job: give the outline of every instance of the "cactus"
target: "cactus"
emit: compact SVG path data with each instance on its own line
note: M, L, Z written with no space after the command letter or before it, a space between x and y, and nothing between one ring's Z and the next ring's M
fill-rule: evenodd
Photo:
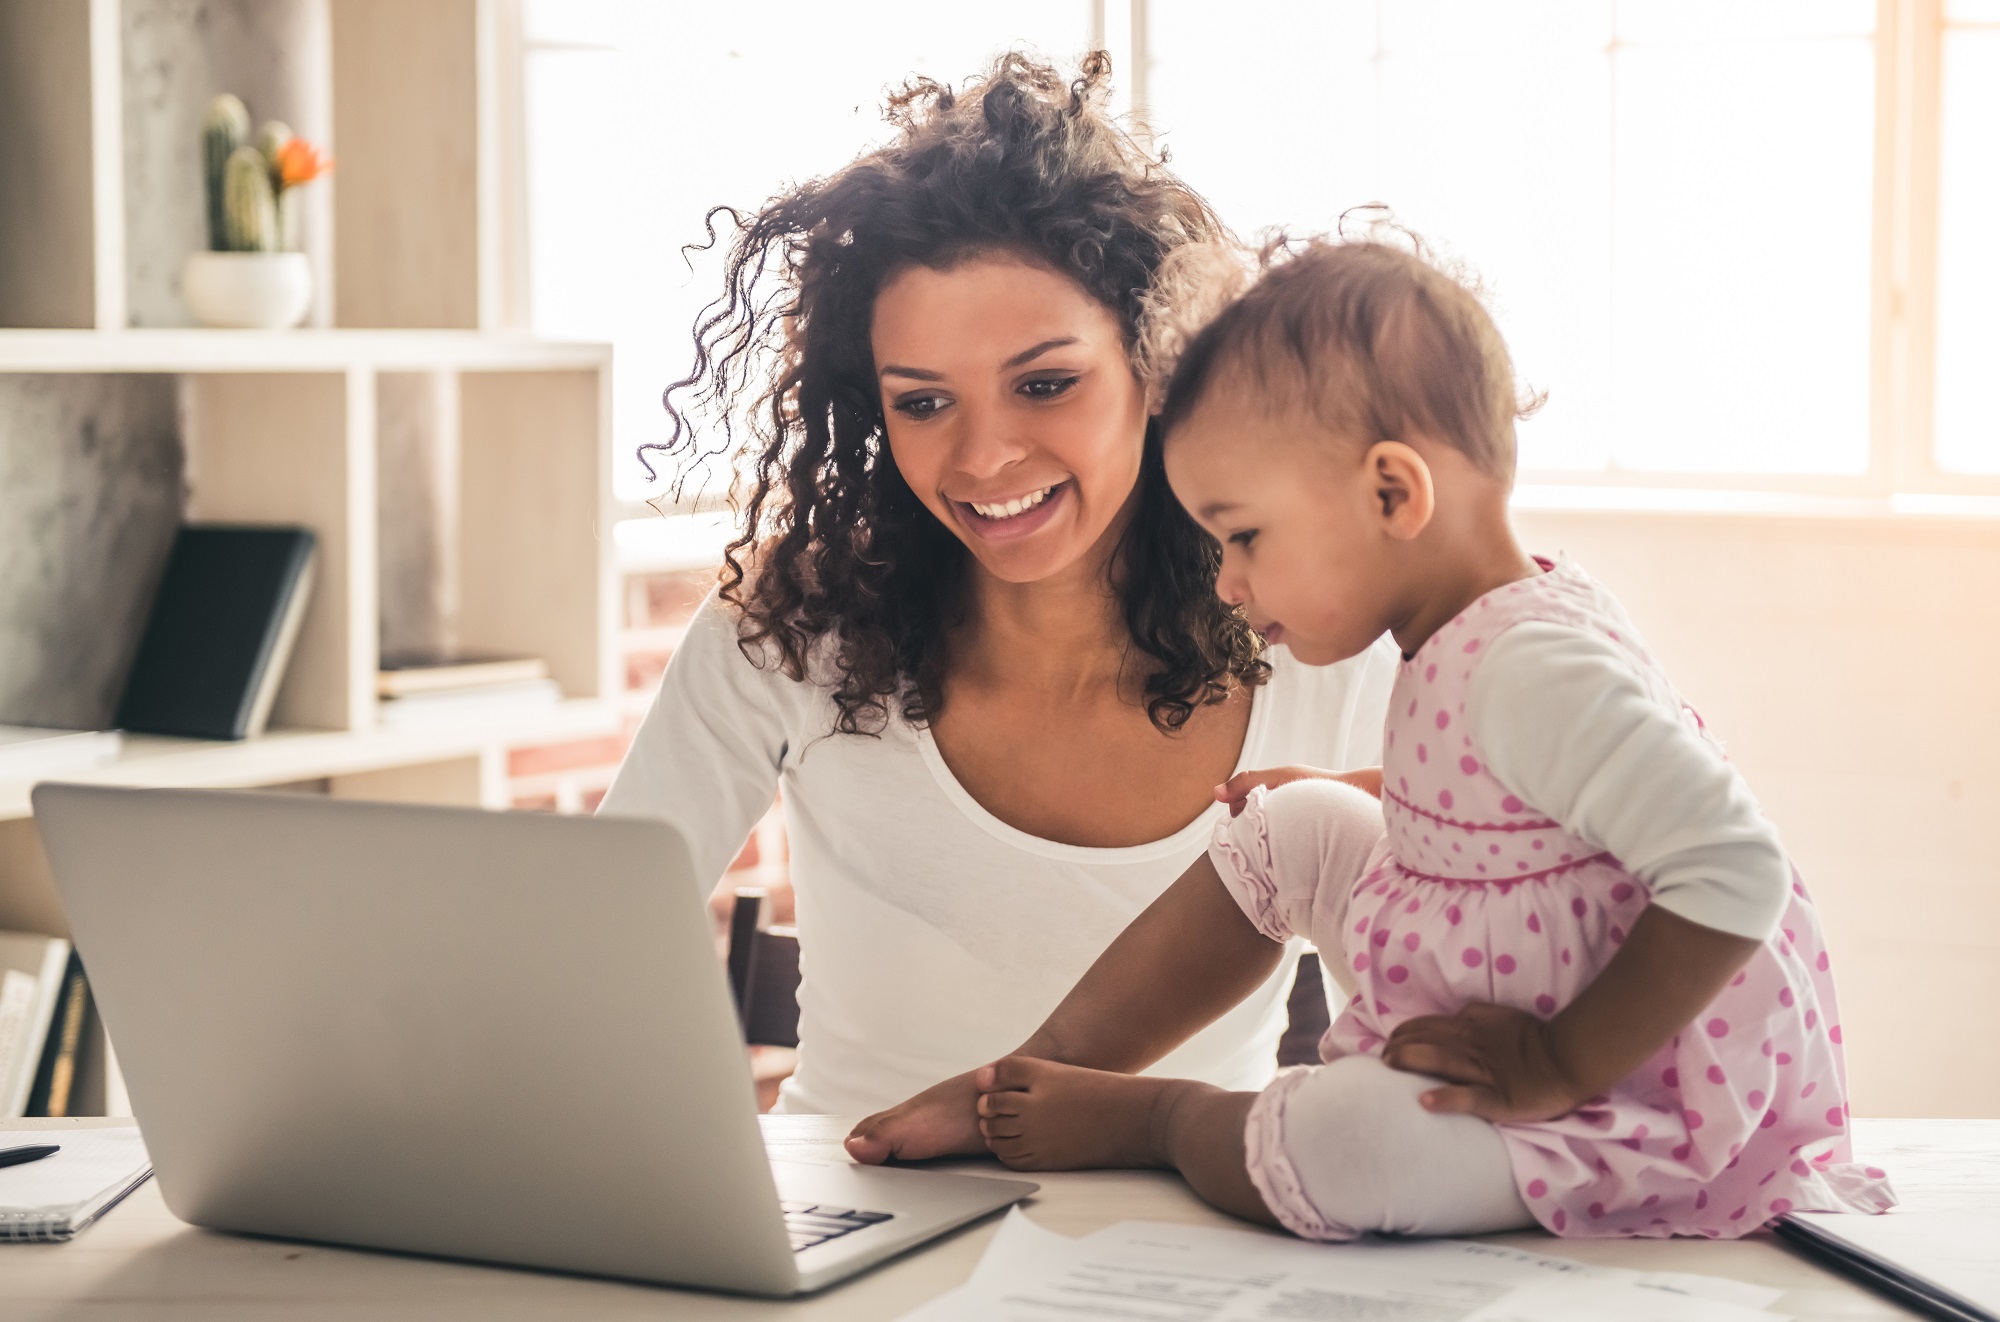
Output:
M294 136L288 125L281 121L271 120L265 122L259 130L254 144L264 156L273 176L274 190L283 186L277 176L280 154L285 146Z
M269 165L263 153L253 146L242 146L228 158L224 186L224 242L221 250L241 252L269 252L278 250L278 223Z
M271 120L262 124L254 144L264 157L269 171L276 211L276 224L272 248L277 251L296 251L299 247L299 208L283 178L280 162L282 152L294 136L289 126L281 121Z
M308 141L298 139L283 121L266 121L250 141L250 118L242 100L225 93L211 101L202 128L210 246L215 251L261 252L298 251L300 206L292 194L297 186L312 181L331 168L333 163Z
M202 129L202 145L209 242L211 250L228 250L225 221L225 172L230 158L248 139L250 128L249 115L242 101L234 95L224 93L212 99L204 117Z

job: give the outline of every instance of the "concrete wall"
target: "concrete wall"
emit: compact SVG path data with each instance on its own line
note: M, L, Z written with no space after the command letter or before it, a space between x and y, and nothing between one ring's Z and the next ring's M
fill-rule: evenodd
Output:
M2000 1116L2000 1039L1991 1016L2000 1002L2000 523L1916 518L1809 518L1687 514L1533 512L1516 516L1526 544L1538 551L1565 550L1619 595L1686 697L1724 741L1781 831L1822 911L1836 962L1856 1112L1876 1116Z
M0 375L0 723L96 728L110 723L183 507L183 452L178 435L175 378L162 375Z

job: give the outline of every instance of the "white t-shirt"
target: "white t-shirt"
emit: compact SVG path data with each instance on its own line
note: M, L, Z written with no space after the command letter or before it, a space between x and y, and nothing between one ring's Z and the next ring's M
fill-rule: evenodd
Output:
M1111 940L1202 853L1223 807L1218 803L1168 838L1129 848L1088 848L1051 842L1010 827L987 812L958 784L927 732L893 718L878 737L830 734L836 714L827 689L751 663L737 646L734 611L712 597L697 612L666 672L662 688L599 812L664 819L687 837L701 883L717 879L781 790L802 946L798 1070L782 1087L779 1110L843 1114L873 1112L1015 1048L1033 1032ZM1256 691L1238 770L1297 763L1343 770L1376 765L1396 654L1386 638L1364 655L1328 668L1306 667L1274 648L1272 681ZM1292 971L1288 960L1259 991L1156 1065L1154 1071L1242 1090L1262 1088L1272 1077Z

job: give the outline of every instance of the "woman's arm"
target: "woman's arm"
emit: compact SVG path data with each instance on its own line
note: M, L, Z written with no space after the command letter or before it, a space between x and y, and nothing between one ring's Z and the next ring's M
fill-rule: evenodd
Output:
M1285 947L1260 933L1230 894L1205 853L1108 947L1044 1023L1014 1054L1109 1071L1132 1072L1146 1067L1249 995L1277 966ZM846 1140L849 1153L866 1164L986 1152L975 1108L980 1090L973 1071L945 1081L891 1109L863 1119Z
M655 818L673 825L687 842L703 892L720 878L760 818L771 808L788 745L785 724L771 692L775 674L756 668L737 647L735 611L712 595L697 610L667 668L660 689L599 809L599 814Z

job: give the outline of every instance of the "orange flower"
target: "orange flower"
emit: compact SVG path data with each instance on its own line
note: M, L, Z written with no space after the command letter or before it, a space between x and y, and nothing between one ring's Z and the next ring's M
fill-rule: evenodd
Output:
M275 164L280 188L288 188L309 182L332 169L334 164L333 158L322 155L314 145L302 138L292 137L278 151Z

